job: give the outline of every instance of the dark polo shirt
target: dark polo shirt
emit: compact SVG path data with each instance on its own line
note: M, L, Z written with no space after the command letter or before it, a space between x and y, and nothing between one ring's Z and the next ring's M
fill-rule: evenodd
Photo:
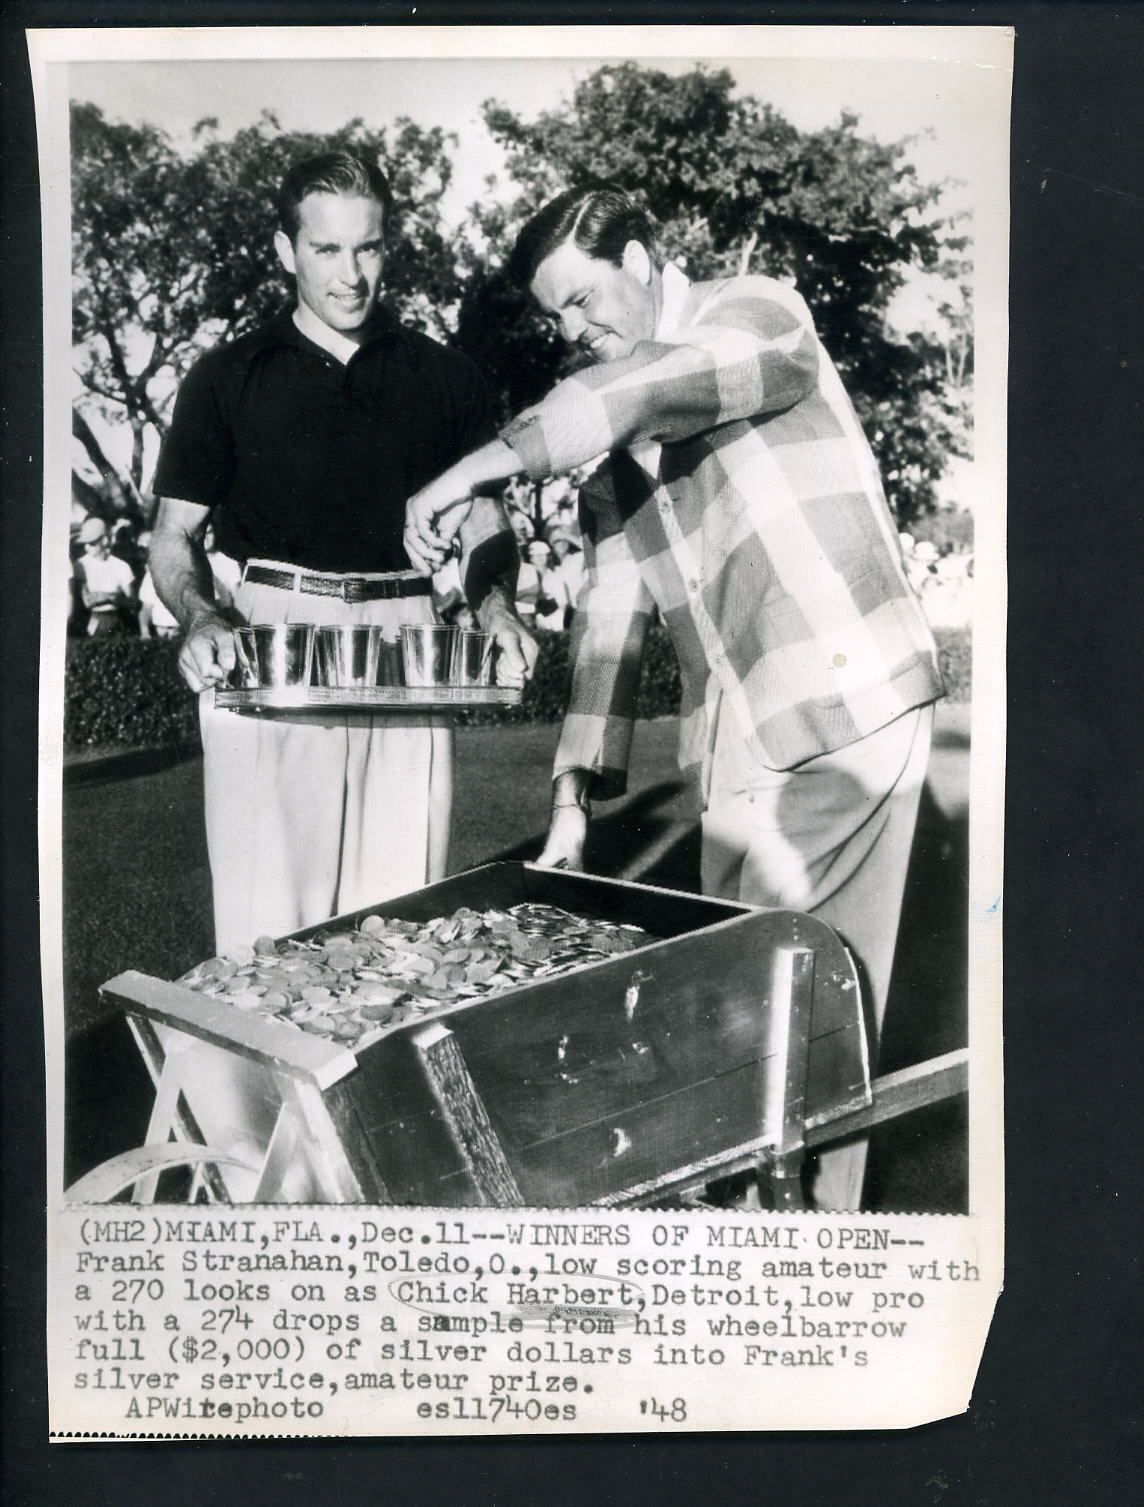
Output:
M458 458L496 436L492 403L476 366L467 358L404 326L382 309L372 318L367 338L345 366L300 333L288 307L261 329L202 355L180 385L169 434L163 444L153 486L158 495L211 507L219 549L236 559L263 558L323 571L396 571L410 568L402 542L406 499Z

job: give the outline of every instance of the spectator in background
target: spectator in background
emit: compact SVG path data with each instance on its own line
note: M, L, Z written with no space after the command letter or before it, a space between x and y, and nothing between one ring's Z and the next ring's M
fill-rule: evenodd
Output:
M541 539L534 539L526 549L526 566L537 575L535 620L537 627L550 631L562 631L567 625L573 604L569 595L567 584L560 572L548 543Z
M67 634L69 638L84 638L87 633L88 613L82 601L82 586L77 566L85 551L85 547L80 539L80 532L89 515L84 510L80 510L73 498L73 515L79 510L78 518L74 517L69 528L68 616L67 621Z
M534 538L525 545L518 578L516 604L517 612L530 627L537 626L550 630L559 630L565 626L566 591L554 568L548 545L544 540Z
M137 590L134 574L125 561L111 554L110 532L102 519L90 515L81 526L77 536L82 552L74 568L79 597L88 614L87 636L102 636L136 630Z
M139 585L139 635L145 639L155 638L168 639L178 637L181 630L177 621L161 601L156 592L149 568Z
M219 550L213 525L208 523L204 536L203 545L213 577L216 601L224 614L234 611L235 597L241 583L242 567L233 559Z
M158 596L148 562L139 586L139 633L142 638L176 638L180 631L178 622ZM138 542L145 555L149 554L151 534L148 530L139 535Z
M531 629L536 626L540 592L540 571L530 558L530 541L526 541L521 544L522 558L517 579L515 609L522 622Z
M109 530L110 554L128 565L136 581L140 581L147 567L150 531L143 526L142 520L134 517L119 516L111 524Z
M575 469L566 477L555 478L547 485L546 492L553 504L549 514L546 526L546 532L559 528L568 529L575 536L577 529L577 496L583 477L580 469Z
M562 579L570 607L575 609L584 577L584 562L580 539L570 528L559 526L550 528L547 534L549 545L556 559L556 569Z
M935 546L928 540L915 541L912 551L906 557L905 562L908 579L916 592L925 600L925 596L935 577L935 568L938 556Z
M510 525L522 555L534 536L532 521L528 513L511 504L506 509Z

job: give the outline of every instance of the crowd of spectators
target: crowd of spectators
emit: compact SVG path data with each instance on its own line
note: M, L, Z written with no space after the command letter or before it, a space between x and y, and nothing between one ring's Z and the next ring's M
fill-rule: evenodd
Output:
M521 554L516 603L518 613L528 626L557 632L569 626L584 574L582 542L576 517L575 497L579 482L575 476L560 479L539 488L526 482L510 482L505 500Z
M71 573L68 622L68 637L91 637L122 634L151 638L171 638L179 633L178 623L159 599L152 580L149 565L150 531L142 520L124 517L109 520L90 512L72 527L70 545ZM216 550L212 532L208 529L206 545L220 605L229 610L240 573L238 564Z
M971 549L957 548L948 541L939 546L926 539L916 539L909 532L901 532L900 537L908 579L921 600L922 606L931 627L965 627L972 619L972 585L974 556Z

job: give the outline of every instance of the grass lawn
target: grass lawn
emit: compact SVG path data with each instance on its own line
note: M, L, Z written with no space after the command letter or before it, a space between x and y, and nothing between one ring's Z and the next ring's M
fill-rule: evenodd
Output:
M98 997L98 985L127 967L170 978L213 952L209 878L202 813L201 758L141 753L110 761L83 761L70 768L64 791L64 975L69 1057L70 1180L92 1164L143 1139L151 1091L123 1021L107 1015ZM968 706L941 707L928 788L922 809L883 1044L882 1069L889 1070L960 1045L965 1041L966 837L965 800L968 781ZM496 857L531 858L539 851L547 819L550 775L557 725L459 729L454 830L449 868L456 872ZM637 726L629 795L600 809L587 865L595 872L687 888L698 887L698 842L674 759L676 723L667 719ZM879 1207L956 1209L964 1204L964 1113L957 1104L926 1111L879 1133L891 1151L889 1173L883 1156L872 1155L871 1178L882 1188ZM934 1186L934 1166L946 1167L944 1188Z

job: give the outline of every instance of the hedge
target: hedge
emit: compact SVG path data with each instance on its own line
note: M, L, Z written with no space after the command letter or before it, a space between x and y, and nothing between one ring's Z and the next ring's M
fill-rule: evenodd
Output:
M192 741L198 734L197 702L177 671L178 640L148 640L122 635L68 642L65 675L64 743L66 752L93 747L143 747Z
M462 714L457 720L464 725L484 725L509 722L558 722L564 715L568 685L569 634L537 630L540 654L519 706L476 710ZM647 640L637 695L637 717L644 718L676 715L680 702L680 680L678 664L670 638L662 628L652 627Z
M948 547L959 553L971 551L974 546L974 518L971 512L953 508L946 508L912 521L906 528L916 542L930 542L940 551Z
M145 640L124 636L73 642L68 645L65 684L64 748L70 752L95 747L143 747L194 741L198 733L196 701L177 672L178 643L170 640ZM458 720L469 725L559 721L563 714L568 672L568 634L539 632L540 654L536 668L518 707L482 709L465 713ZM674 715L678 711L680 692L679 669L671 642L663 628L653 627L647 642L637 698L637 716L645 718ZM970 640L968 630L940 629L934 632L951 701L970 699Z

